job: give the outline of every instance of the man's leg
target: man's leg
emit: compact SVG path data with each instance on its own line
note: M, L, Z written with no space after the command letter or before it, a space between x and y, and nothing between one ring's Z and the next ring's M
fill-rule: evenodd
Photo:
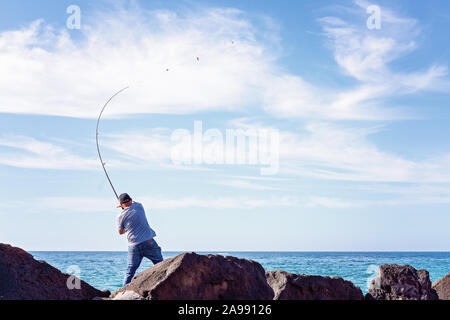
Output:
M139 249L138 245L134 245L136 246L129 246L128 249L128 255L127 270L124 281L124 286L129 283L134 276L136 271L139 267L143 257Z
M143 256L144 256L149 259L155 264L159 263L159 262L163 261L163 258L161 253L161 249L155 240L154 238L151 242L146 241L146 244L143 248Z

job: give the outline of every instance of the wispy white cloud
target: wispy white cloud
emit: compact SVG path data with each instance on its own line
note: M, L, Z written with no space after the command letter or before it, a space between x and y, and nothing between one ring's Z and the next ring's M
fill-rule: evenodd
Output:
M136 85L113 101L107 114L115 116L133 113L187 113L201 111L240 109L255 103L271 115L282 117L316 118L299 131L282 131L280 149L281 175L303 175L323 179L394 182L449 182L450 155L444 154L437 157L411 160L376 146L370 139L380 128L333 124L325 121L347 119L392 119L406 115L383 107L380 101L394 95L414 93L420 90L448 90L447 67L436 64L408 73L397 72L390 64L417 49L419 44L416 40L421 31L417 20L401 16L382 6L383 28L376 32L336 16L325 17L319 20L329 41L336 63L346 75L357 81L354 87L338 90L313 86L297 75L281 72L277 65L278 40L276 34L270 33L267 25L255 26L243 12L233 9L210 9L181 15L168 11L117 11L99 15L83 28L83 41L72 40L66 31L54 29L42 21L37 21L20 30L0 33L0 72L0 86L0 112L53 114L78 117L97 117L98 108L115 89L131 82ZM80 156L59 144L39 141L32 138L1 139L0 163L16 167L59 169L98 169L98 160ZM170 138L168 129L157 129L144 134L133 132L104 135L104 147L116 151L118 157L107 165L137 165L141 169L149 163L179 169L208 169L204 167L174 166L170 160ZM260 185L237 178L222 182L237 188L267 188ZM241 120L230 124L248 129L259 125ZM367 2L356 1L357 9L366 8ZM116 34L113 42L108 34ZM15 148L14 153L4 148Z
M234 179L232 180L222 180L215 182L217 184L226 186L234 188L243 189L264 190L280 190L280 188L261 184L262 183L256 183L244 180L240 180Z
M306 205L310 207L317 207L336 208L340 209L349 208L357 206L360 206L360 203L350 200L346 200L337 198L333 198L320 196L310 196L307 201Z
M62 146L52 143L38 140L31 137L8 135L0 137L0 147L3 147L0 153L0 164L10 166L22 168L54 169L57 170L87 170L98 169L99 163L95 158L90 158L77 155Z
M353 188L356 192L360 191L365 193L369 192L373 195L378 195L384 198L383 200L373 201L366 201L359 204L367 206L379 205L394 206L407 205L411 206L416 205L450 204L450 186L448 183L442 184L443 183L437 184L415 183L416 184L408 184L404 185L394 184L379 184L358 186Z
M450 155L445 153L432 157L425 157L420 160L410 160L394 153L381 150L370 140L370 136L377 133L384 128L379 126L367 127L356 126L352 127L321 122L317 123L308 123L301 131L280 131L279 155L280 159L280 174L276 177L258 177L236 176L230 168L218 171L213 183L239 188L259 190L276 190L283 189L284 180L297 176L304 176L322 179L376 182L443 183L450 182L450 173L447 168L450 164ZM116 151L106 166L142 170L149 168L163 168L177 170L218 170L214 166L202 165L173 165L170 155L172 146L169 129L155 129L150 132L138 134L133 133L110 134L103 137L102 148ZM0 138L0 164L23 168L75 170L99 170L99 162L95 155L91 157L82 156L74 152L66 141L55 143L22 136L5 135ZM260 124L249 123L242 119L232 121L234 128L251 129L274 129Z
M227 178L234 179L256 181L274 182L281 181L285 181L292 180L292 178L281 177L277 177L257 176L249 176L238 175L234 176L227 176Z
M169 163L171 156L171 147L170 132L168 128L155 128L157 129L152 129L147 132L129 132L117 134L107 134L102 137L102 146L115 151L125 157L131 162L138 163Z
M367 126L357 125L351 126L326 122L310 122L294 131L283 130L279 131L280 135L279 148L280 174L276 177L259 177L265 184L257 184L246 181L248 177L231 175L224 179L218 176L215 183L219 183L238 188L260 189L265 188L274 188L266 184L274 179L288 179L294 176L306 176L321 179L376 182L439 183L450 182L450 173L447 169L450 164L450 154L444 152L440 155L413 160L393 152L384 151L373 143L371 137L385 129L380 125ZM172 144L170 140L170 129L157 129L146 134L123 133L108 136L105 146L113 149L120 153L136 159L133 163L145 167L148 163L161 165L166 167L172 165L170 156ZM231 128L247 130L272 130L277 128L245 118L239 118L228 122ZM183 169L211 169L211 166L205 164L198 166L182 165L174 168ZM278 189L284 183L280 182L276 185ZM228 169L224 173L233 172Z
M386 115L391 118L408 116L404 110L397 110L393 113L384 107L385 99L389 97L409 94L424 90L431 91L450 91L447 66L433 63L427 68L407 73L396 71L390 66L391 62L398 60L417 49L419 45L416 39L420 34L421 30L417 20L400 16L387 8L381 7L381 18L383 22L381 30L369 30L359 19L359 24L354 24L350 21L345 21L337 17L331 16L319 19L327 37L336 62L345 74L360 82L353 88L344 90L336 94L329 109L333 112L341 113L343 118L348 118L349 114L357 116L359 111L366 112L376 118L379 111L379 119ZM355 12L360 16L364 13L369 4L364 1L355 1L361 10ZM354 10L350 16L355 16Z
M367 208L372 207L428 205L439 204L450 204L450 187L446 185L421 185L401 186L389 184L383 185L368 185L351 188L356 192L371 192L372 196L368 198L363 196L353 197L344 196L308 195L303 196L293 195L279 195L271 194L269 190L264 197L250 197L246 196L234 197L201 196L197 195L183 196L176 197L160 195L144 196L146 195L136 196L135 200L142 203L150 210L172 210L194 208L202 208L210 210L236 209L249 210L260 208L321 208L336 209ZM117 204L111 198L85 197L59 197L52 197L30 198L25 201L11 201L0 206L6 210L20 206L25 211L36 212L36 208L46 211L50 210L63 213L72 212L88 213L115 212ZM377 199L372 199L375 194Z
M210 197L212 198L194 196L192 197L182 197L177 199L169 198L142 197L142 202L146 203L151 207L162 209L195 208L224 209L250 209L264 207L291 207L299 205L299 200L291 197L285 196L280 197L274 196L269 196L265 198L235 197Z
M111 12L98 14L84 20L82 41L74 41L65 30L56 30L39 20L22 29L0 33L0 71L2 75L10 75L0 77L0 112L60 115L72 117L97 117L98 109L115 90L126 85L131 85L130 89L114 100L108 114L112 116L134 113L188 113L203 110L231 110L244 107L254 100L260 90L253 87L263 85L260 80L273 71L273 56L271 43L276 45L276 38L271 36L270 29L262 23L259 30L249 22L244 13L235 9L211 9L182 14L169 11L125 10L119 8ZM264 34L264 41L256 40Z
M88 118L97 117L98 109L114 91L126 85L132 86L113 101L106 115L115 116L136 113L187 113L218 110L240 110L258 105L271 115L279 117L301 117L325 119L367 119L374 120L398 118L406 115L376 104L375 100L394 94L441 88L447 71L444 66L434 65L425 70L407 74L396 73L389 69L388 63L415 49L414 32L402 26L411 24L413 20L398 17L391 12L388 20L391 36L380 36L335 17L327 17L320 20L331 42L336 62L349 75L361 82L356 87L339 91L325 87L316 87L297 75L281 71L277 61L280 52L279 37L273 30L274 22L266 17L257 23L243 12L235 9L205 9L183 14L167 11L127 10L117 8L114 12L100 13L84 20L82 40L72 40L66 30L57 30L39 20L22 29L0 33L0 73L9 77L0 77L0 112L43 114Z
M445 183L450 182L450 173L447 169L450 163L450 154L445 152L433 157L424 157L415 160L411 160L394 152L387 152L376 146L372 139L372 135L375 135L386 128L381 125L364 126L356 124L352 126L327 122L308 122L304 126L300 126L295 130L280 130L279 137L280 177L304 176L322 179L353 181L384 182L429 183ZM229 122L235 127L245 129L263 129L268 130L274 127L242 118Z
M165 196L145 196L137 197L135 200L144 204L147 209L168 210L192 208L204 208L212 210L231 209L248 209L274 207L296 207L309 205L310 201L297 197L269 195L263 198L239 197L210 197L188 196L174 198ZM33 210L36 208L52 210L58 212L80 212L91 213L112 211L115 207L115 203L110 199L104 198L82 197L45 197L43 198L27 199L27 202L10 202L9 206L21 205L24 209Z
M449 163L449 155L445 153L433 158L425 157L421 160L411 160L391 152L383 151L370 141L370 135L377 133L382 128L343 127L325 123L312 123L306 126L307 133L302 135L288 132L280 133L281 140L280 144L281 170L295 174L312 176L317 178L341 180L383 182L450 182L450 173L447 169Z

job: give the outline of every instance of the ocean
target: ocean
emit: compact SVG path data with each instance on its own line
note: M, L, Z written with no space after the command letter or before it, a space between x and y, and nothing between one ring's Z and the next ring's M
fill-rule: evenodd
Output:
M366 294L371 280L377 275L377 266L387 263L406 264L411 265L417 269L425 269L429 271L431 281L435 281L450 272L450 252L196 252L200 254L212 253L210 254L232 255L240 258L251 259L261 263L265 270L282 270L293 273L328 276L338 276L351 281ZM107 289L113 292L121 287L127 263L127 252L41 252L30 252L37 260L43 260L65 273L75 274L88 283L101 290ZM145 258L137 272L138 273L152 266L151 262ZM182 252L163 252L164 258L172 257Z

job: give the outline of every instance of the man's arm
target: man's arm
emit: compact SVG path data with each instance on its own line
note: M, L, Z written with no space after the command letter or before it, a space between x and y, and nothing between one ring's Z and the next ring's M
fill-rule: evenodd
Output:
M126 232L125 229L123 221L123 218L120 214L118 217L117 223L118 227L118 231L120 235L122 235Z

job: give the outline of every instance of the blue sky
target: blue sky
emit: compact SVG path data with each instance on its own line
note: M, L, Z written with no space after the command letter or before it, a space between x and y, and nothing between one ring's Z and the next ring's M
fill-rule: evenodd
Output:
M126 239L117 235L115 199L98 162L95 141L96 116L110 95L126 85L130 87L110 103L101 124L100 143L115 188L141 202L164 250L271 251L450 250L448 231L450 220L450 108L449 44L450 4L446 1L282 1L109 1L20 1L1 1L0 5L0 191L4 200L0 205L0 241L32 250L126 250ZM202 121L203 130L216 129L225 135L226 129L267 130L279 132L279 171L273 175L261 175L262 164L174 164L170 155L176 145L170 138L178 128L193 132L195 121ZM68 29L66 8L77 4L81 10L81 29ZM381 29L368 29L369 5L380 7Z

